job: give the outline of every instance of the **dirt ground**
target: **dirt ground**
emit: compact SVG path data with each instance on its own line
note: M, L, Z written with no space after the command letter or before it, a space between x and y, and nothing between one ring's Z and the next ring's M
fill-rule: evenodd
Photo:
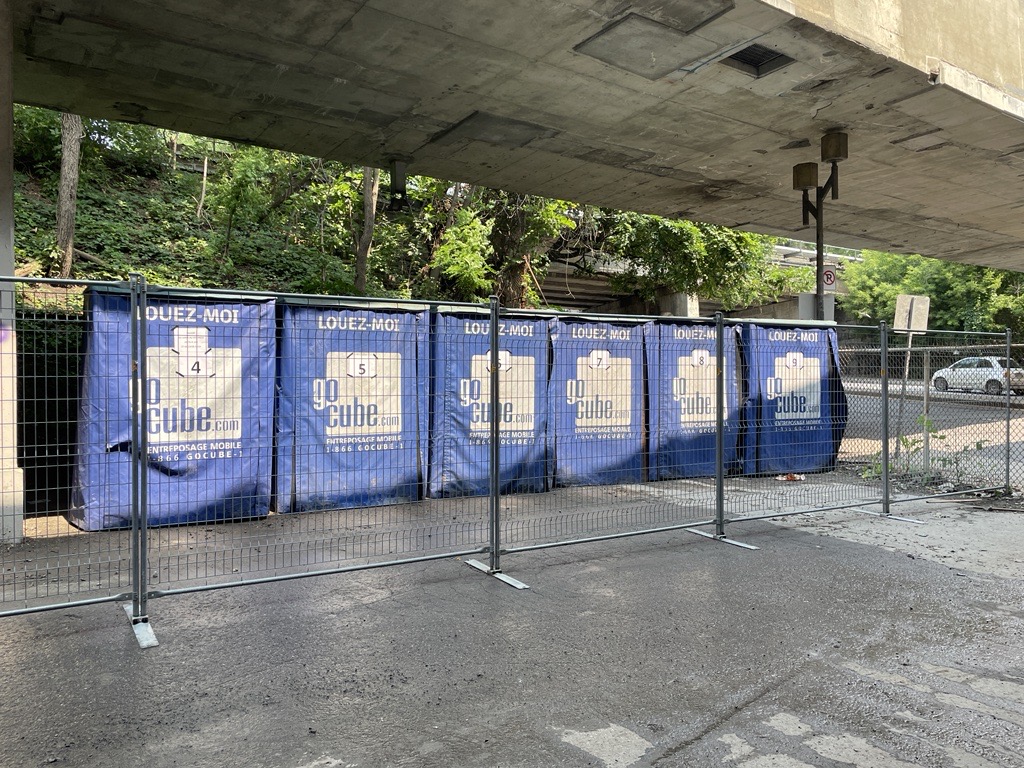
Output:
M976 574L984 574L1006 578L1024 578L1024 507L1019 499L954 499L916 501L893 504L890 510L893 516L918 520L917 524L893 518L882 525L878 516L855 510L802 515L778 520L776 524L862 544L868 544ZM880 506L868 506L861 509L877 512Z

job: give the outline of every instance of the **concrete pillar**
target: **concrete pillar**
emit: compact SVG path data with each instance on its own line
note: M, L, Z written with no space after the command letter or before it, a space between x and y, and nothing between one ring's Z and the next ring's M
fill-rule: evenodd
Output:
M659 314L678 317L700 317L699 299L696 294L685 294L676 292L666 293L658 295Z
M22 470L17 466L17 365L14 314L14 285L9 282L0 282L0 543L18 543L22 540L24 499ZM13 0L0 0L0 277L14 275L13 146Z
M798 298L799 304L798 319L805 320L815 320L817 315L817 294L813 293L801 293ZM835 320L835 294L831 293L826 293L821 297L823 298L824 320L831 322Z

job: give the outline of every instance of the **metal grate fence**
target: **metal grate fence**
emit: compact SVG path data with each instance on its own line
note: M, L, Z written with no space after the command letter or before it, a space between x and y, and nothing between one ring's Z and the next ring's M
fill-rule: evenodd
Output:
M162 288L135 277L125 284L11 279L0 295L0 394L0 480L3 484L0 615L105 601L130 601L133 622L146 623L149 599L176 593L458 556L482 556L487 571L500 572L503 554L673 529L690 529L722 538L736 522L873 504L885 516L894 503L913 498L1011 489L1021 479L1019 382L1005 369L1012 347L1008 334L955 333L895 334L882 327L713 319L615 317L517 311L491 307Z

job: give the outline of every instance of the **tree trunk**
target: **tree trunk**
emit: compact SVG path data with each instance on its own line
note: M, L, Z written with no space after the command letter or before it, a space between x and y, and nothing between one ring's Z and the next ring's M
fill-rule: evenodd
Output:
M262 225L273 211L279 208L295 195L307 189L315 179L317 174L321 169L320 164L314 161L313 165L307 171L302 178L297 180L293 179L283 189L279 190L257 219L257 224Z
M202 178L201 191L197 206L196 213L197 218L201 218L207 188L208 172L208 156L204 155L203 168L203 174Z
M79 174L81 141L83 137L81 116L62 112L61 121L61 162L56 212L56 231L58 255L57 277L68 278L72 268L74 252L75 215Z
M223 252L224 259L227 260L230 253L230 245L232 233L233 222L233 218L235 210L235 206L233 205L229 212L228 221L227 221L225 242Z
M525 280L527 273L523 243L529 225L526 205L527 197L508 193L499 193L497 200L501 202L496 207L490 240L494 250L492 265L496 271L493 290L503 305L511 307L524 307L526 297Z
M363 226L357 244L355 259L355 275L354 286L357 293L361 294L365 293L366 285L366 275L368 259L372 246L377 201L380 179L380 170L376 168L364 167L363 172Z

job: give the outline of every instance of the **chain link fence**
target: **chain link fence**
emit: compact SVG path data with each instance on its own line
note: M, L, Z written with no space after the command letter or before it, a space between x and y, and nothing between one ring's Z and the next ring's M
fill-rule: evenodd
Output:
M721 538L743 521L851 507L889 514L894 503L913 498L1010 490L1022 477L1020 398L1024 383L1006 334L952 333L895 334L882 327L716 319L647 318L504 310L494 300L489 307L154 287L137 277L123 284L10 278L0 296L4 369L0 373L2 517L0 615L108 601L130 602L133 622L145 623L151 597L457 556L483 559L482 570L500 573L504 554L672 529L688 529Z

